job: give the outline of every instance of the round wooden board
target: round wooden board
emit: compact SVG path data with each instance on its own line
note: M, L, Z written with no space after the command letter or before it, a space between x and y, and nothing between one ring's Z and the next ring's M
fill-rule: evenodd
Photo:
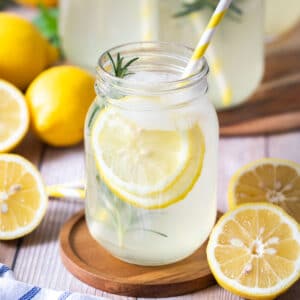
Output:
M206 243L191 256L177 263L158 267L146 267L128 264L113 257L94 240L89 233L85 220L83 210L72 217L63 226L60 233L60 249L62 260L66 268L75 276L84 282L96 288L110 293L128 296L139 297L166 297L182 295L196 291L207 287L215 283L214 279L209 269L205 254Z

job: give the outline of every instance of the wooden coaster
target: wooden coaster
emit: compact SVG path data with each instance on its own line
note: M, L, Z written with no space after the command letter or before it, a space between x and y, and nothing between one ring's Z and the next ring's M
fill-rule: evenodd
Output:
M65 266L71 273L82 281L96 288L110 293L136 297L165 297L176 296L193 292L207 287L215 283L214 279L209 269L205 254L206 243L191 256L177 263L158 267L146 267L128 264L117 259L112 256L97 243L90 235L85 221L84 212L82 211L72 217L62 228L60 234L60 249L62 260Z

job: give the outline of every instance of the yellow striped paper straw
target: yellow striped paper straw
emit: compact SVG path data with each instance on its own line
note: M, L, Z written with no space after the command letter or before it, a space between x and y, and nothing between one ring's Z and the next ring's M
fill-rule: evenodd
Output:
M71 198L84 199L85 197L85 185L83 181L82 182L74 183L70 183L51 185L46 187L46 190L49 197L58 198Z
M194 70L196 70L198 66L199 62L201 58L204 54L209 45L214 33L215 32L217 27L223 18L226 13L229 6L231 4L232 0L220 0L207 26L199 41L189 62L184 72L183 73L183 78L187 77L193 74Z
M230 86L227 81L222 69L222 64L220 60L218 59L214 49L211 44L207 50L206 55L209 65L214 76L220 92L221 93L222 103L224 107L229 106L232 102L232 90ZM194 13L190 15L190 18L196 30L196 31L200 31L205 25L201 20L203 19L200 13Z
M140 0L140 5L141 27L141 33L142 41L150 41L157 40L158 38L158 18L157 14L158 4L157 0Z

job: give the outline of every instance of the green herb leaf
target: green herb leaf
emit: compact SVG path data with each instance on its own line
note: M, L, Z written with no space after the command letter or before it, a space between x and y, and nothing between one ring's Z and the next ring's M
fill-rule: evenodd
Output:
M214 11L215 10L217 6L219 1L217 0L195 0L192 2L183 2L182 5L182 10L175 14L174 17L176 18L186 16L195 12L208 8ZM238 17L242 15L242 11L233 1L229 7L228 14L228 15L234 18L238 16Z
M33 23L38 27L42 34L51 44L59 49L62 55L61 47L61 44L58 32L58 9L56 8L48 8L44 5L43 4L39 4L38 6L39 12L37 16L33 19Z
M144 228L132 228L128 230L127 231L127 232L138 231L143 231L148 232L159 235L166 238L169 236L161 232L155 230Z
M94 109L89 118L88 127L90 129L92 124L94 120L94 118L96 114L100 109L101 108L97 105ZM100 178L99 179L100 181Z
M119 53L117 53L117 56L116 61L114 60L109 52L107 52L108 57L111 62L113 68L114 74L116 77L123 78L134 73L129 72L128 68L130 68L128 67L140 58L136 57L130 60L124 64L124 60L125 58Z
M166 238L169 236L166 234L150 228L144 228L143 223L144 218L149 218L153 213L155 216L155 212L149 211L145 212L145 214L141 214L137 209L129 204L124 202L114 195L102 181L99 175L100 174L96 174L96 179L98 186L99 191L101 195L101 200L103 203L103 209L105 209L110 216L113 224L105 224L108 226L112 225L116 233L117 233L119 245L123 245L124 240L126 233L136 231L142 231L146 233L155 234L159 235Z

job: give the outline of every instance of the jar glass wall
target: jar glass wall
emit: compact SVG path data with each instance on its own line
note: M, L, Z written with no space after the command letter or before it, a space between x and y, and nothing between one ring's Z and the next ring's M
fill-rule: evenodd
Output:
M179 13L184 10L183 3L189 2L180 0L132 0L128 1L106 0L60 0L60 32L63 48L68 60L87 68L94 69L99 53L117 44L145 40L156 40L181 43L191 47L195 46L211 14L216 1L211 0L212 7L198 10L193 14L175 17ZM263 6L263 0L233 0L235 9L230 9L220 25L207 53L207 59L211 69L209 77L209 97L214 103L216 107L220 109L236 105L246 100L254 91L261 80L264 68L264 60L263 45L264 41Z
M111 70L111 62L106 53L101 56L97 70L97 79L96 88L98 95L91 107L86 120L85 139L87 182L86 217L89 230L93 237L113 255L127 262L142 265L162 265L180 260L190 255L200 247L207 238L215 222L217 206L216 198L218 135L218 123L214 107L206 96L208 66L203 58L200 71L187 80L179 80L181 74L192 53L191 49L173 44L157 43L132 43L108 51L114 59L119 52L126 61L138 57L128 70L131 74L122 79L115 77L107 70Z

